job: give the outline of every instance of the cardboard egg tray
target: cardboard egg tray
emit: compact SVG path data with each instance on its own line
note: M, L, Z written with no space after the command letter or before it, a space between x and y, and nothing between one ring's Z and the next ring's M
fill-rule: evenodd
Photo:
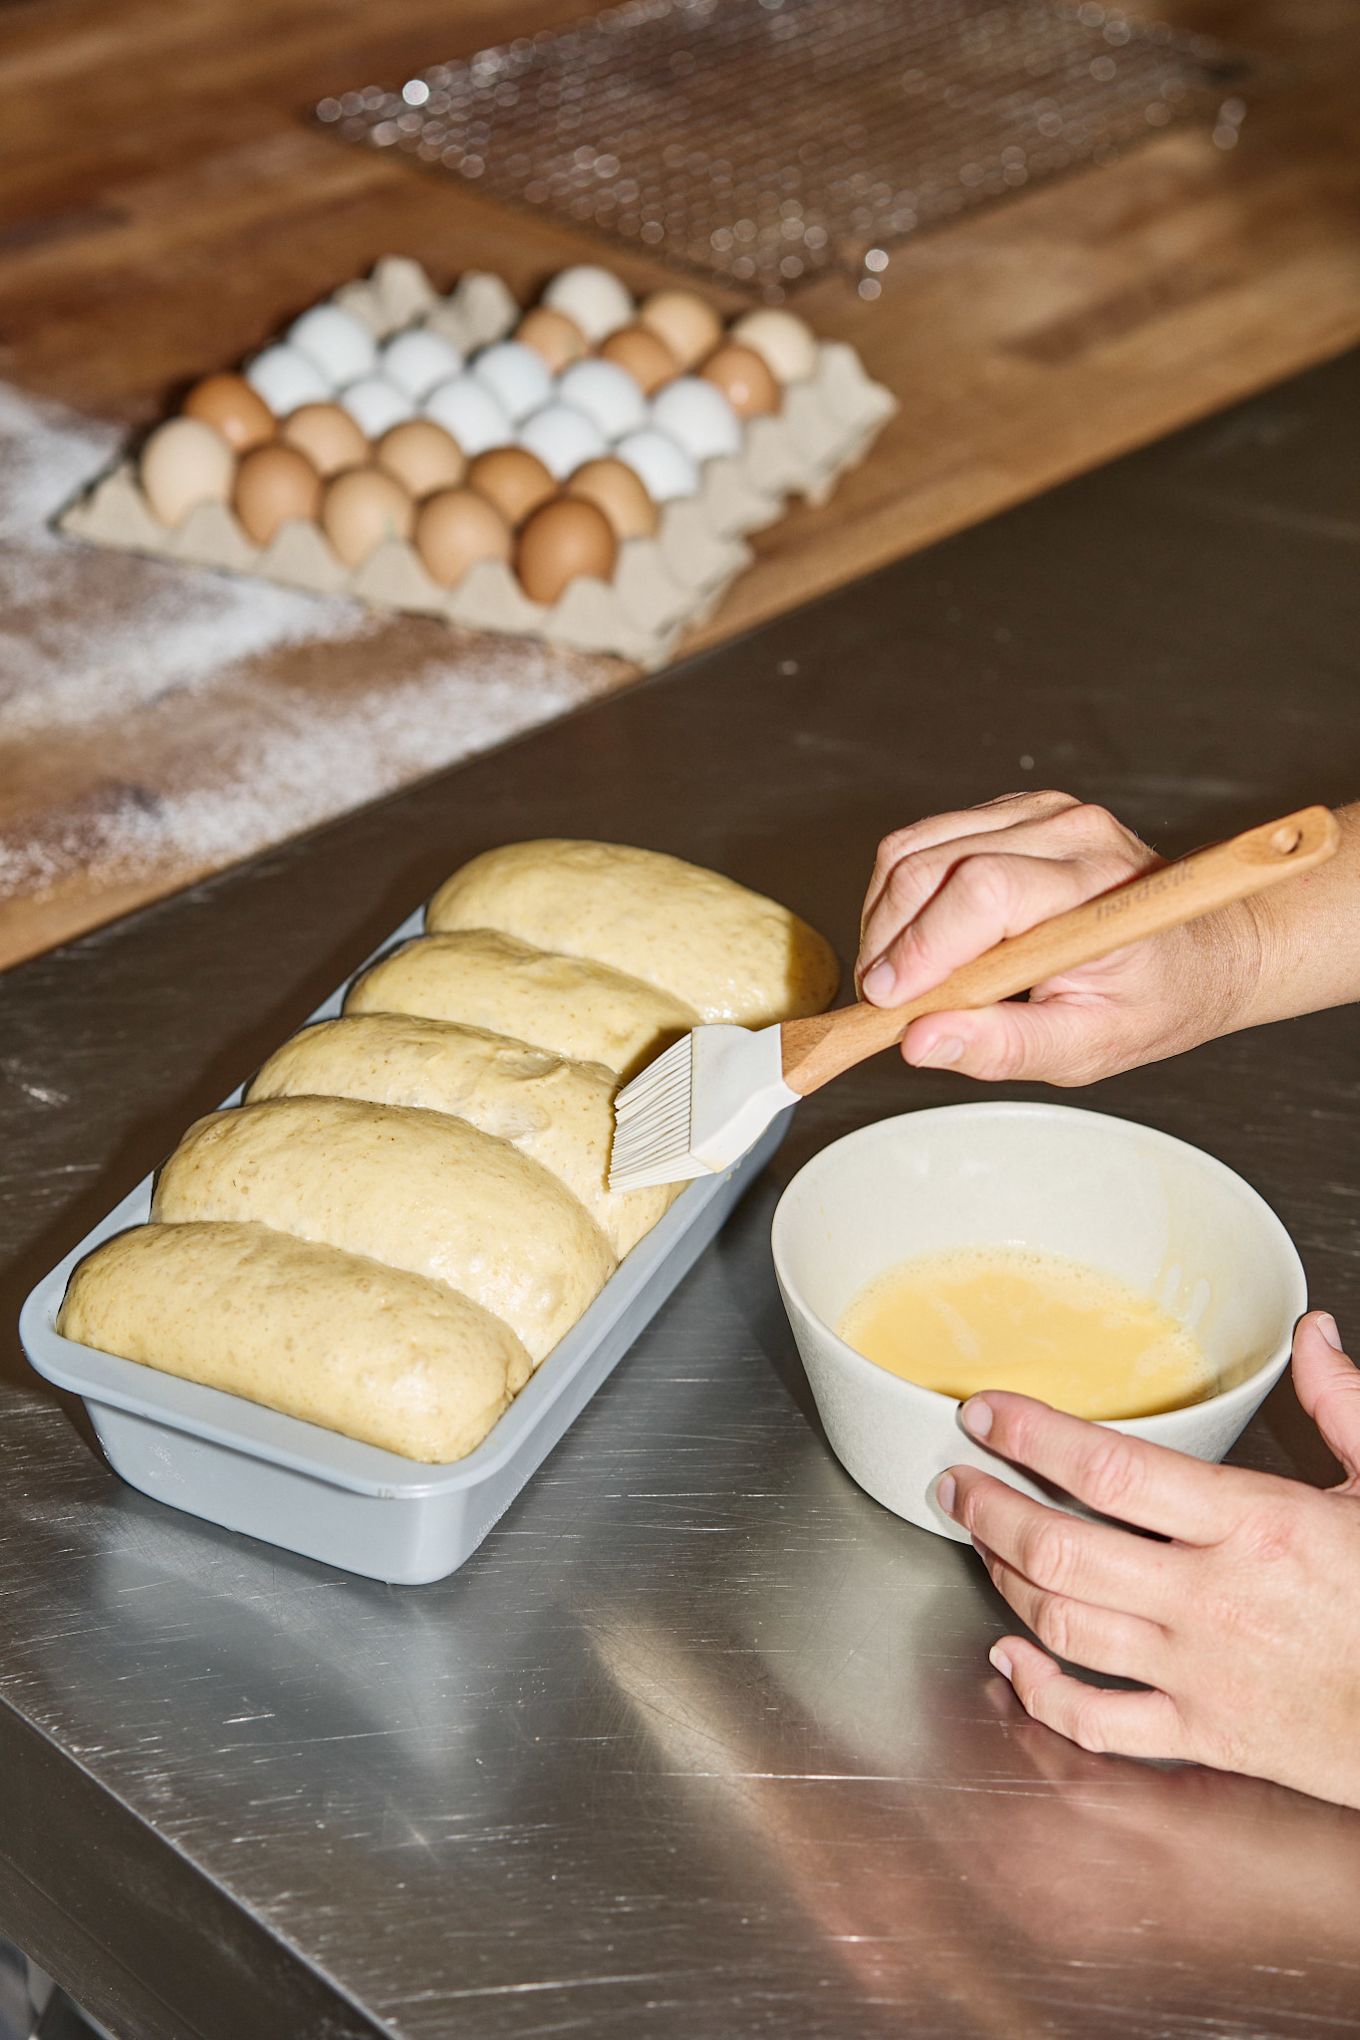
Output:
M264 549L251 542L227 504L200 504L174 529L157 521L141 492L135 459L123 459L58 518L61 531L93 543L243 575L255 575L318 594L351 596L375 608L434 615L464 627L539 638L581 651L614 654L649 669L665 662L683 629L707 616L752 557L744 536L777 521L789 496L824 501L841 473L860 459L897 405L889 392L869 378L854 348L840 342L820 342L815 375L785 389L781 412L746 422L740 454L706 462L698 495L663 505L656 535L622 543L611 580L578 577L550 608L529 600L507 563L481 561L451 590L433 581L410 542L389 538L354 570L343 565L315 524L289 521ZM345 284L328 300L363 320L380 342L406 327L428 327L468 355L514 331L523 311L503 281L493 274L469 271L446 297L438 295L421 265L405 257L380 260L369 277Z

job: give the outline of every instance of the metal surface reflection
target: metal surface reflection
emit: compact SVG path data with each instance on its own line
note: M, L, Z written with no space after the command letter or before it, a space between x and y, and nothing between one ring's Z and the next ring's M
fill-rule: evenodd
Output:
M431 1588L387 1591L175 1516L120 1487L8 1350L0 1370L0 1922L103 2019L142 2040L647 2034L647 2040L887 2040L908 2031L956 2040L1176 2040L1237 2031L1279 2040L1356 2030L1360 1818L1261 1784L1083 1755L1025 1721L985 1664L1002 1616L973 1554L905 1526L857 1490L824 1448L771 1275L768 1226L779 1187L817 1147L873 1117L964 1095L944 1074L906 1076L887 1058L810 1100L770 1173L462 1573ZM1340 421L1360 418L1354 361L878 577L688 668L60 952L5 979L3 1055L72 1102L44 1115L12 1084L0 1144L5 1307L214 1101L273 1046L406 906L477 848L533 832L642 839L725 868L831 928L853 928L874 838L886 822L995 793L1025 757L1116 808L1173 853L1299 798L1354 792L1353 560L1334 535L1355 467ZM1314 1294L1349 1324L1360 1310L1360 1258L1346 1173L1360 1088L1353 1013L1230 1041L1103 1086L1089 1102L1196 1139L1256 1182L1306 1249ZM1238 1448L1250 1462L1327 1480L1326 1460L1282 1388ZM1251 556L1236 509L1247 492L1270 513L1271 575ZM1278 673L1298 675L1280 715Z

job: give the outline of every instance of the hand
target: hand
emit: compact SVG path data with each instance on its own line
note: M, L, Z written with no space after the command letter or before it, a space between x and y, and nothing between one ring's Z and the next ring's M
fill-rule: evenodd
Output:
M908 1003L985 950L1160 864L1154 852L1107 812L1054 791L1006 797L975 809L941 815L895 832L881 843L866 901L856 976L866 1000L887 1007ZM1037 985L1026 1002L1009 1001L981 1010L926 1015L910 1024L901 1047L907 1061L993 1080L1024 1078L1070 1087L1175 1054L1240 1024L1260 965L1257 923L1250 907L1236 906Z
M1057 1512L975 1468L956 1467L940 1481L941 1505L969 1530L996 1588L1048 1648L1017 1635L1004 1637L990 1655L1029 1714L1089 1750L1188 1760L1264 1778L1360 1808L1360 1504L1360 1374L1340 1349L1333 1319L1315 1312L1299 1322L1292 1369L1297 1395L1347 1475L1339 1487L1322 1492L1288 1480L1202 1462L1063 1414L1021 1395L989 1390L963 1405L962 1421L989 1449L1056 1483L1090 1508L1171 1540L1163 1543ZM1060 1670L1056 1658L1140 1684L1149 1690L1131 1692L1088 1685Z

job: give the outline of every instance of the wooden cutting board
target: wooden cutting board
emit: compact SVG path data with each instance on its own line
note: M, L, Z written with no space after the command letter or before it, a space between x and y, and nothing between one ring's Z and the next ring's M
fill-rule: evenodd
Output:
M627 667L395 619L71 546L46 535L45 518L190 380L247 352L303 306L390 251L418 256L444 282L471 266L498 268L524 298L566 261L601 258L599 244L373 153L342 148L304 118L316 98L366 79L397 78L450 51L450 10L433 0L400 0L351 16L315 0L75 1L10 16L0 102L8 159L0 239L0 427L9 454L0 477L0 966L38 950L632 679ZM1234 149L1190 128L894 251L875 304L831 278L800 294L797 307L824 333L849 338L903 406L869 459L823 508L800 507L756 542L757 560L692 644L728 637L1346 347L1360 338L1360 158L1352 144L1360 71L1360 17L1350 0L1175 0L1156 12L1268 60ZM466 50L579 13L581 0L465 0L455 38ZM640 289L664 280L657 266L629 256L615 265Z

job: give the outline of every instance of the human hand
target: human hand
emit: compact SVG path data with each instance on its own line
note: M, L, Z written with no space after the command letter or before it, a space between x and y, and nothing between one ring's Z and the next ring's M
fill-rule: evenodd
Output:
M1057 791L1009 796L973 809L939 815L893 833L880 845L864 909L856 976L864 998L879 1006L899 1006L940 984L950 972L1000 942L1156 867L1161 859L1110 814ZM1244 903L1042 982L1024 1002L1008 1001L975 1011L930 1014L912 1022L901 1045L906 1061L992 1080L1029 1079L1070 1087L1181 1052L1238 1025L1260 965L1257 923Z
M1053 1510L975 1468L956 1466L940 1481L940 1504L970 1532L995 1586L1046 1647L1014 1634L997 1643L990 1656L1029 1714L1089 1750L1192 1761L1276 1781L1352 1807L1360 1803L1360 1423L1360 1374L1341 1350L1332 1318L1311 1312L1295 1331L1293 1377L1298 1398L1345 1471L1343 1483L1327 1492L1246 1470L1210 1465L1064 1414L1024 1396L989 1390L963 1405L963 1426L998 1454L1061 1486L1092 1509L1171 1541L1159 1542ZM1056 1658L1146 1686L1136 1692L1090 1686L1060 1670Z

